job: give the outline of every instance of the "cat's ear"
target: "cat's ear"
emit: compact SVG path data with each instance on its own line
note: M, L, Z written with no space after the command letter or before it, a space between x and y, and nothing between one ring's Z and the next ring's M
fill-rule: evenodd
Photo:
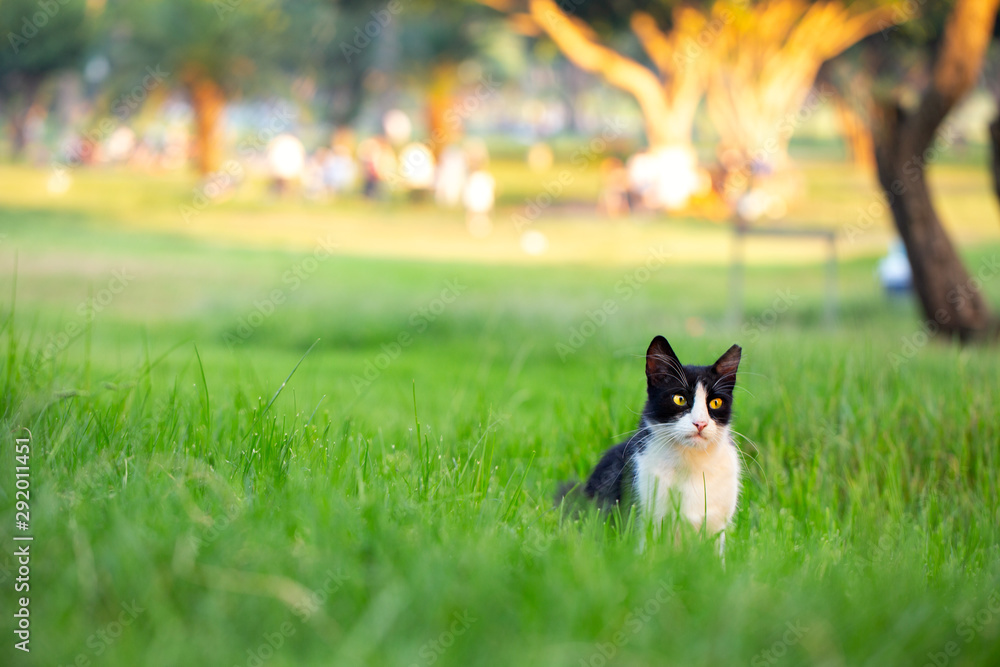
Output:
M734 386L737 371L741 358L741 347L734 344L716 361L712 368L714 372L721 378L730 381Z
M647 383L649 387L660 385L668 378L674 378L679 382L684 382L684 373L682 365L666 339L658 334L650 343L646 356L646 369Z

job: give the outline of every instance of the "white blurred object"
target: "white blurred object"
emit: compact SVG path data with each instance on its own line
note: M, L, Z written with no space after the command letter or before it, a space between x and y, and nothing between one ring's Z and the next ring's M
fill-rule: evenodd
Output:
M884 288L891 293L906 293L912 288L912 271L903 242L897 238L890 246L888 255L878 262L877 272Z
M386 136L392 144L397 145L403 144L409 140L412 133L412 124L406 113L398 109L394 109L387 112L383 118L383 128Z
M749 222L754 222L760 219L768 209L771 202L771 196L762 189L756 188L744 194L738 201L736 207L736 212L740 219Z
M468 178L463 194L463 202L467 212L467 227L471 235L481 238L487 236L491 233L493 226L490 217L495 201L495 179L487 172L481 169L473 172Z
M656 168L655 161L650 153L643 152L634 154L627 160L626 167L629 189L635 196L638 201L648 208L655 208L652 191L656 180Z
M409 189L418 190L428 190L433 186L435 175L435 159L433 153L426 145L419 143L412 143L407 145L401 150L399 158L399 170L405 184Z
M492 211L495 201L495 178L486 171L479 170L470 175L465 186L463 197L463 203L468 212L472 214L488 214Z
M127 161L135 149L136 143L136 137L134 132L129 128L122 125L115 129L107 140L106 149L106 156L109 161L114 162L123 162Z
M303 171L306 156L304 148L300 140L293 135L285 133L277 136L267 146L267 157L270 173L275 178L283 180L294 180L299 178Z
M547 238L541 231L535 230L528 230L521 235L520 242L521 247L524 252L529 255L536 256L543 254L549 249L549 242Z
M457 206L461 201L467 173L467 165L464 151L455 146L449 146L441 153L440 162L438 167L435 188L435 200L439 205L451 207Z
M684 208L699 187L697 161L694 151L678 147L662 148L653 154L656 166L656 196L659 206L667 210L676 210Z
M69 189L72 183L72 179L67 170L63 169L57 169L52 172L47 180L46 187L47 191L50 195L57 196L65 194Z
M626 165L629 187L631 191L645 207L655 210L661 209L670 211L682 209L687 205L691 197L705 186L700 176L696 156L692 150L680 147L668 147L652 151L635 154L629 158Z

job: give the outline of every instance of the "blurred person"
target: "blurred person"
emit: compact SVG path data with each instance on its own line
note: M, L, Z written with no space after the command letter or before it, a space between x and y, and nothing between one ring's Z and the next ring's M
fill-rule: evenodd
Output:
M904 295L909 293L912 288L912 271L905 247L901 239L896 238L891 244L887 256L881 259L877 267L877 273L883 287L889 295Z
M285 194L296 183L300 181L305 167L305 150L300 140L292 134L283 133L271 140L267 147L267 158L268 168L272 181L272 188L279 195Z
M630 209L634 210L640 207L650 210L656 209L655 186L657 177L655 161L649 152L640 152L630 156L625 165L627 175L629 204Z
M348 147L337 144L332 150L327 152L322 165L323 171L323 179L325 187L330 193L336 195L349 191L354 187L358 174L358 167Z
M331 140L331 148L327 153L323 163L323 178L325 187L329 193L335 195L347 192L354 188L358 177L358 166L354 156L355 146L354 131L347 127L342 127L335 131Z
M393 146L400 146L406 143L410 138L412 134L412 123L408 115L404 112L398 109L394 109L387 112L383 117L383 127L384 135Z
M448 146L442 151L435 184L435 200L440 205L448 207L458 206L461 202L467 176L467 165L465 153L462 149L456 146Z
M358 147L358 156L361 162L363 179L363 193L366 198L376 199L381 197L384 189L383 183L392 177L396 170L396 159L395 154L385 137L375 136L362 141Z
M106 157L109 163L125 163L129 161L136 148L136 135L128 126L119 126L111 133L106 142Z
M482 238L489 235L492 230L492 223L491 216L495 202L495 178L486 170L487 162L485 151L485 145L481 145L482 152L474 153L475 159L470 159L470 163L473 167L463 190L463 201L467 214L467 228L473 236ZM481 148L477 144L475 149Z
M46 122L48 112L45 106L36 102L28 110L24 122L23 133L27 159L32 163L38 165L44 164L47 152L44 140Z
M600 166L601 180L601 190L599 195L597 207L599 212L613 218L628 214L630 209L628 193L629 185L628 173L623 163L618 158L610 157L602 161Z
M306 198L312 200L322 200L326 198L327 192L324 176L324 164L327 159L328 150L324 147L319 147L306 161L302 175L303 193Z
M400 153L399 162L399 170L403 187L409 191L411 198L421 199L433 188L435 177L435 160L430 148L418 141L404 146Z

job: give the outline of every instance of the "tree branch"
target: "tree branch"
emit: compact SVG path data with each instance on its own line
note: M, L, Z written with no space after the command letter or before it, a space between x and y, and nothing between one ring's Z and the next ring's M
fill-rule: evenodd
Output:
M921 144L912 146L915 154L922 153L934 138L937 128L955 105L975 84L982 66L984 56L990 42L1000 0L957 0L945 27L943 42L932 72L932 84L922 99L919 107L910 119L915 127L909 134Z
M650 134L650 143L657 143L663 139L656 121L668 116L670 106L658 77L651 70L628 58L598 43L591 30L585 24L568 16L551 0L530 0L530 15L553 40L568 59L582 69L599 75L612 85L632 94L638 101L647 120L647 130Z

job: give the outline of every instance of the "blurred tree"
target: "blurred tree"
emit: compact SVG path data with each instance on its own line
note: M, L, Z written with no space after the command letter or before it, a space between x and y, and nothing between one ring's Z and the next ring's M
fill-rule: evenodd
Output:
M817 76L816 85L832 97L838 124L845 146L848 158L853 165L867 171L874 169L874 146L871 129L873 108L871 90L874 84L871 68L866 66L862 59L866 52L859 49L862 56L849 59L840 57L824 63Z
M320 80L325 82L348 81L351 88L359 94L355 98L360 105L361 93L386 93L395 83L410 82L423 96L431 148L436 152L457 139L462 130L461 116L454 111L455 102L469 72L479 71L477 66L462 68L483 56L483 36L495 15L471 0L445 3L422 0L387 2L383 0L365 0L360 2L345 3L339 8L335 43L318 55L324 65Z
M690 150L694 117L707 85L718 30L710 24L711 17L703 6L690 6L673 3L656 3L647 11L641 8L645 3L556 2L552 0L528 0L526 6L501 0L483 0L487 4L508 12L519 29L530 34L533 26L545 32L572 63L632 95L638 103L643 115L648 144L654 149L672 147ZM631 44L609 45L627 26L644 52L629 54Z
M42 84L55 72L77 66L88 41L85 23L86 0L70 0L43 2L36 0L3 0L0 4L0 34L5 42L0 49L0 106L8 117L12 150L15 157L20 156L25 147L25 123L29 112L36 103Z
M398 57L401 71L408 77L419 82L425 93L425 106L430 146L435 153L458 140L463 131L462 116L455 112L456 98L463 84L470 84L461 77L463 63L471 63L481 52L480 36L492 16L476 2L461 2L443 3L430 0L414 0L406 5L406 18L398 34L399 40ZM481 68L473 67L471 71L481 72Z
M481 0L512 15L518 26L530 20L551 37L569 60L633 95L642 110L649 144L653 149L676 146L690 150L693 121L702 97L707 97L707 109L721 140L721 147L732 153L726 163L754 164L763 162L772 168L786 165L788 143L798 123L794 119L809 94L821 64L873 32L887 28L906 18L897 1L803 0L709 0L642 2L623 0L602 3L573 0L526 0L526 10L518 0ZM644 53L629 55L629 44L619 37L627 25ZM619 48L604 45L618 34Z
M1000 200L1000 116L989 125L991 145L993 181L994 189L998 200Z
M925 174L925 167L948 143L946 136L935 143L939 127L952 109L976 83L992 33L1000 0L957 0L948 18L926 88L915 107L908 108L897 98L880 103L881 122L876 135L876 157L879 180L889 201L895 224L906 247L912 269L915 290L928 323L933 323L941 333L964 340L987 335L993 325L987 305L965 268L939 218L932 202Z
M707 109L721 138L722 148L736 151L742 163L765 162L770 169L780 169L787 165L787 150L791 136L803 120L802 111L822 64L872 33L890 28L908 15L900 10L900 3L839 0L808 2L804 0L770 0L763 2L720 1L713 4L713 11L723 23L717 39L718 65L712 69L707 95ZM825 87L807 107L810 112L833 95L834 87Z
M986 70L986 84L993 96L997 105L998 115L988 127L992 158L992 166L994 189L1000 204L1000 48L994 48L993 56ZM1000 35L1000 21L997 21L994 27L994 44Z
M240 95L262 89L266 84L280 79L281 64L289 59L289 47L295 43L288 33L289 20L278 0L113 0L108 13L113 19L112 35L119 37L120 51L113 60L116 68L141 70L151 67L164 71L172 83L182 86L188 95L194 114L194 138L193 157L200 172L205 175L218 169L221 162L221 121L226 102Z
M364 34L365 24L374 20L371 12L376 10L376 2L343 3L336 0L289 0L284 3L284 12L290 23L287 34L295 36L293 44L280 55L281 70L314 81L315 94L311 102L321 119L335 125L348 123L356 117L363 99L365 78L371 73L378 49L370 47L372 38ZM376 25L383 29L376 17ZM378 9L386 8L384 3Z

